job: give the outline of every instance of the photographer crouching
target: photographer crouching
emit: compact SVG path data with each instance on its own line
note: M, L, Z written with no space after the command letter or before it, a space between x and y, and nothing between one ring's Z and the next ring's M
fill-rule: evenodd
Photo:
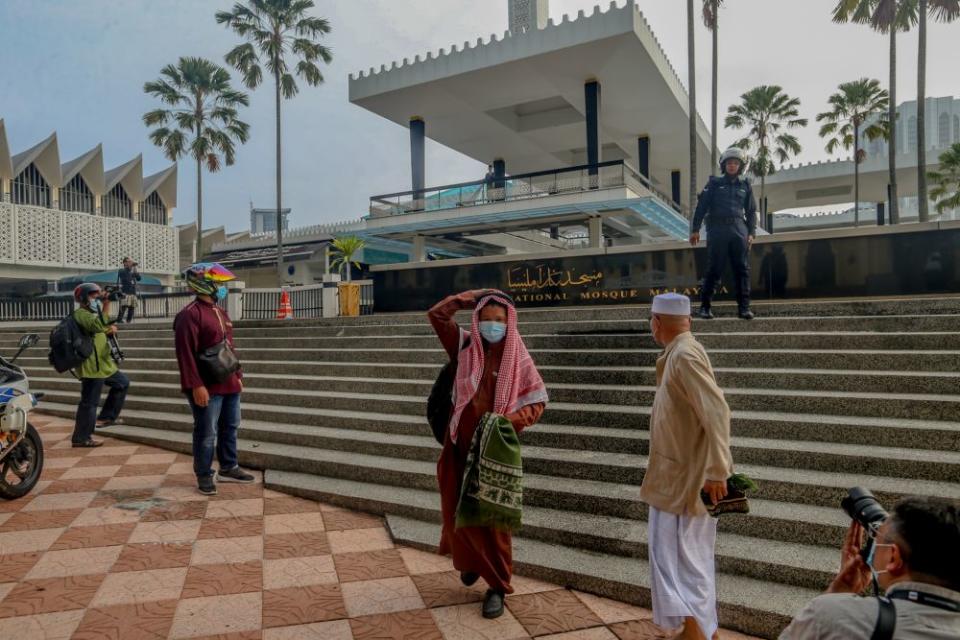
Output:
M118 272L118 280L117 285L119 289L120 298L120 311L117 318L118 322L124 322L124 315L126 312L126 322L131 323L137 306L139 293L137 283L141 281L142 277L137 270L138 263L129 257L125 257L122 262L123 266Z
M121 422L119 417L129 386L129 379L119 369L119 361L123 358L115 338L117 326L109 321L110 300L108 295L96 283L83 283L75 288L74 297L79 306L73 313L74 319L82 331L93 338L93 353L77 368L75 376L81 381L81 397L77 410L74 431L72 437L72 447L100 447L103 442L92 438L95 427L106 427ZM97 409L104 384L111 390L97 418Z
M780 640L955 640L960 637L960 503L946 499L927 497L908 497L896 504L890 514L865 489L853 488L841 505L853 519L841 552L842 566L825 594L816 598L800 611L780 636ZM873 596L860 596L872 586Z

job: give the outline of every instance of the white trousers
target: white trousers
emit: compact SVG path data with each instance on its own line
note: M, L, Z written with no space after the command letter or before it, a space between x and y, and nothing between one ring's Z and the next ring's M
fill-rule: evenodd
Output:
M705 637L709 639L718 630L714 552L717 520L709 515L697 516L676 515L650 507L648 520L649 554L652 578L651 585L654 622L667 630L682 626L687 616L696 619Z

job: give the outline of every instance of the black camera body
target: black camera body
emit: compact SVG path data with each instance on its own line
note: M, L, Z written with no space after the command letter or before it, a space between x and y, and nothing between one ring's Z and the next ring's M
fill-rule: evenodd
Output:
M866 561L875 543L877 533L881 525L888 518L889 514L873 495L870 491L862 487L853 487L848 491L848 495L841 500L841 506L851 519L859 523L867 534L867 540L861 552L862 558Z
M115 285L109 285L104 287L102 291L104 296L110 301L115 302L121 298L120 288Z

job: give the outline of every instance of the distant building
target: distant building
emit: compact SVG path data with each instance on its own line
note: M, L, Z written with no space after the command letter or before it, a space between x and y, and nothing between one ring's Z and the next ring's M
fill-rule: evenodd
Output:
M253 208L251 204L250 215L250 234L256 234L276 232L276 208ZM283 232L288 230L288 219L291 209L284 207L281 211Z
M927 150L944 150L955 143L960 143L960 99L948 96L926 98L925 122L926 134L925 140ZM898 107L898 118L894 130L898 153L916 153L918 139L917 114L917 100L902 102ZM887 140L879 139L871 141L864 136L862 143L869 156L886 156L888 149ZM928 162L932 159L928 157Z
M113 168L105 168L103 150L100 144L75 158L62 163L56 132L21 153L12 154L6 136L4 121L0 118L0 292L13 282L23 291L39 291L49 283L70 276L119 268L123 257L130 256L139 263L141 273L154 275L165 285L171 284L178 267L177 232L172 225L173 211L177 203L177 169L175 164L151 175L144 175L141 155Z

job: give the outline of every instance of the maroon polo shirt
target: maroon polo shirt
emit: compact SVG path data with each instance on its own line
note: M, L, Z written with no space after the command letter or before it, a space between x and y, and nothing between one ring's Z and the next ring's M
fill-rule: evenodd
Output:
M180 372L182 391L187 392L202 386L206 386L210 395L226 395L240 392L242 388L240 380L242 376L240 370L219 384L205 385L197 369L196 354L221 342L225 337L229 345L233 348L232 322L226 312L210 302L197 298L178 313L174 321L176 355Z

